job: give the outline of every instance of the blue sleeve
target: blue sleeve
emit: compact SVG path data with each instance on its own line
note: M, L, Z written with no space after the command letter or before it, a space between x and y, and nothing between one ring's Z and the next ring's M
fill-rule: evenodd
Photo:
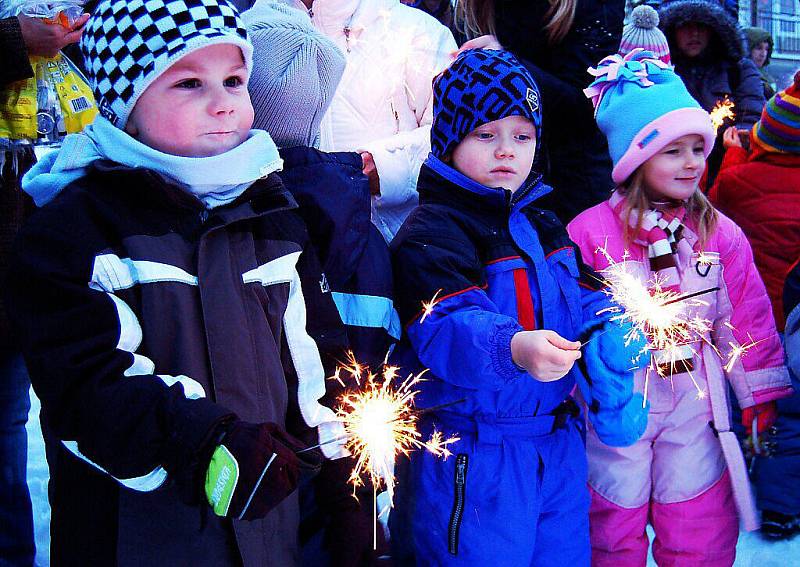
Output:
M466 236L454 231L443 230L440 234L424 234L412 231L401 232L392 244L397 304L401 319L405 324L410 343L421 363L428 368L439 378L456 386L473 389L499 390L508 381L528 375L525 371L515 365L512 359L510 345L512 336L523 329L515 319L501 313L485 292L486 276L476 251ZM423 302L430 302L436 295L438 300L432 310L426 314L423 309Z

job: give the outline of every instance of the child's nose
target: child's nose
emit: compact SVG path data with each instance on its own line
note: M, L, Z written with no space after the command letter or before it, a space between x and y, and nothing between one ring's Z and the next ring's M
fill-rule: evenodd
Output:
M233 112L235 107L234 102L235 97L223 89L214 92L210 101L209 110L214 114L227 114Z
M499 158L514 157L514 151L513 144L506 140L502 140L498 145L495 151L495 156Z

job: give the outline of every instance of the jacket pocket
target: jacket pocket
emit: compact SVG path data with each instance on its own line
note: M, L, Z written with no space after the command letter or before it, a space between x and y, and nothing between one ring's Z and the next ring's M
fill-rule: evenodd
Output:
M450 554L454 555L458 555L459 532L465 504L466 479L468 460L468 454L457 454L456 460L454 484L454 501L449 523L448 538L448 549Z

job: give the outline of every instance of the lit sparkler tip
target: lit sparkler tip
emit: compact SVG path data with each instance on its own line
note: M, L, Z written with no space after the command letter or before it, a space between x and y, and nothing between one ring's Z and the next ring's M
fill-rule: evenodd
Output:
M715 129L715 133L723 125L726 119L735 119L734 104L726 95L722 100L718 101L709 114L711 118L712 124Z
M438 296L444 290L438 289L430 301L426 302L424 301L422 302L423 314L420 320L420 323L424 322L428 315L430 315L437 302Z

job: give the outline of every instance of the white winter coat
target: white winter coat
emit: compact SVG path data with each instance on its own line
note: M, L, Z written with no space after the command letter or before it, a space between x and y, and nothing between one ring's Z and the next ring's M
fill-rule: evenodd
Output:
M330 107L321 124L321 149L327 151L369 151L373 156L380 179L381 196L374 198L373 221L389 242L408 214L418 203L416 183L420 167L430 150L430 126L432 119L432 79L451 63L450 54L458 48L450 31L427 13L404 5L398 0L315 0L310 11L315 27L331 38L346 55L347 66ZM286 0L293 5L305 9L300 0Z

